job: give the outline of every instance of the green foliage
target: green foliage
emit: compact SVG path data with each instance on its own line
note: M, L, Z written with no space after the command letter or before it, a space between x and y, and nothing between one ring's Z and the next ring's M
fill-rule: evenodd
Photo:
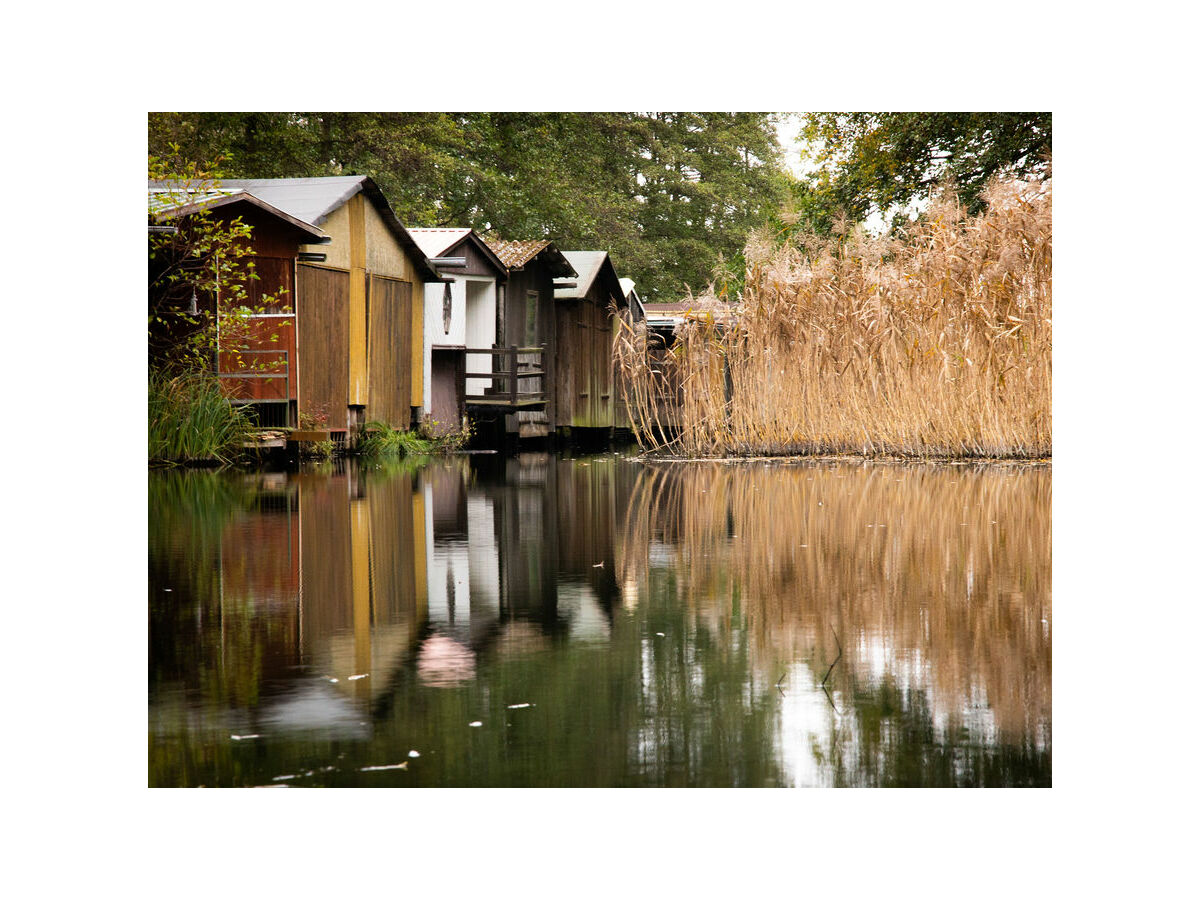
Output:
M800 207L812 226L827 234L838 210L857 222L874 210L894 215L899 207L928 196L935 189L952 184L972 215L983 210L982 190L994 174L1049 176L1052 133L1051 113L961 113L866 112L862 113L808 113L804 118L801 136L817 169L812 190Z
M176 143L164 147L165 156L148 156L148 179L166 189L148 193L148 218L151 225L173 226L173 232L149 232L148 334L150 358L153 366L179 371L211 368L218 350L226 356L226 363L250 370L269 369L280 364L276 361L262 363L240 354L251 345L255 314L283 310L281 295L254 295L253 283L259 280L254 265L250 226L240 219L203 206L204 199L216 191L216 180L225 176L220 160L206 165L186 159ZM178 215L180 208L190 210L187 215ZM278 340L275 332L267 340Z
M394 456L403 457L427 455L434 451L433 442L423 438L414 432L392 428L384 422L370 422L367 426L358 446L361 453L365 456Z
M633 278L645 300L670 300L707 286L718 263L735 258L752 228L760 225L785 195L785 180L772 115L760 113L490 113L155 113L149 117L149 142L152 152L169 153L176 146L193 159L225 158L230 177L293 177L356 173L374 178L404 223L416 226L471 226L483 232L514 239L552 238L562 249L607 249L621 275Z
M240 453L252 430L251 422L240 409L230 404L215 375L201 371L186 371L173 375L162 372L150 372L148 396L148 455L152 462L171 464L214 461L224 463L232 462Z
M332 459L336 451L336 445L334 441L330 439L320 441L306 442L301 444L300 455L306 459L326 461Z
M373 421L367 424L358 443L359 453L369 457L395 457L402 458L426 456L438 453L452 452L461 448L470 439L471 433L469 429L445 432L439 429L436 422L428 419L421 427L414 431L395 429L383 422Z

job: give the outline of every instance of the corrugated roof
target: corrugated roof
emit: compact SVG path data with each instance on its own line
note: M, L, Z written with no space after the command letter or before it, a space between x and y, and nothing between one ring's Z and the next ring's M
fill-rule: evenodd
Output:
M427 257L437 257L445 255L445 252L458 243L473 230L469 228L411 228L407 229Z
M520 269L544 252L551 273L556 277L577 278L577 273L550 239L519 241L512 241L500 239L486 240L487 245L509 269Z
M241 188L297 218L318 226L335 210L363 189L368 176L352 175L305 178L257 179L223 179L216 183L222 189Z
M563 255L578 274L575 280L576 286L572 288L555 288L555 299L582 299L586 296L608 255L606 251L563 251ZM568 281L573 279L555 279L555 281Z
M737 304L701 299L689 301L653 303L644 303L643 307L646 320L653 325L664 323L678 323L690 318L694 319L712 316L715 322L729 324L737 319Z
M647 302L643 304L645 310L648 315L659 313L681 313L697 307L696 301L684 301L682 302Z
M219 190L241 189L259 198L277 209L313 226L319 226L334 212L360 191L367 196L399 243L410 250L418 260L418 268L426 281L438 281L442 280L429 263L425 255L395 215L383 193L369 176L358 175L303 178L257 179L222 179L211 183ZM150 182L150 188L163 185Z
M299 232L296 238L306 243L328 242L329 238L322 230L285 212L256 196L240 188L210 188L194 190L180 187L154 186L148 189L148 210L157 219L175 218L239 203L245 203L261 209ZM304 236L312 239L304 241Z

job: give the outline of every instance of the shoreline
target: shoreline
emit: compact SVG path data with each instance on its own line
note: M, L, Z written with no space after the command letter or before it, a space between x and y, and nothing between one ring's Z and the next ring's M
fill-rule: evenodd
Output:
M1052 456L1021 457L969 456L924 456L874 455L868 456L847 454L756 456L696 457L674 457L643 454L636 457L639 461L650 463L749 463L772 462L790 463L807 462L843 462L900 464L923 463L945 465L997 464L1051 466Z

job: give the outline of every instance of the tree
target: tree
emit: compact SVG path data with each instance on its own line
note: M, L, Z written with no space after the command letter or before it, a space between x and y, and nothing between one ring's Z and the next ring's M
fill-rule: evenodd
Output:
M783 175L772 115L757 113L321 113L153 113L149 120L151 152L175 142L192 158L226 157L229 177L296 177L339 174L368 174L379 184L401 221L413 226L468 226L511 239L552 238L562 249L606 249L620 272L633 278L645 298L675 299L686 290L700 291L711 279L718 262L736 260L750 228L761 223L783 196Z
M951 183L973 215L984 206L979 193L994 174L1049 176L1052 129L1051 114L1030 112L994 113L808 113L803 120L801 137L808 145L807 155L817 166L810 211L817 226L829 227L835 207L857 222L875 210L888 214Z
M181 160L177 146L170 146L171 157L148 157L148 179L163 188L148 193L148 345L151 364L156 368L199 370L213 370L218 352L234 358L244 369L275 365L244 362L240 354L254 339L253 316L277 305L283 298L267 294L252 302L250 284L257 279L251 243L251 227L240 218L216 214L203 204L215 193L219 164L205 165Z

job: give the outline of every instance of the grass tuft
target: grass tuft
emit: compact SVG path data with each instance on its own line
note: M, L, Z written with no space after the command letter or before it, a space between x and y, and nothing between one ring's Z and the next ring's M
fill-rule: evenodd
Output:
M150 461L159 464L180 464L204 462L231 463L239 456L252 431L252 424L244 412L230 403L215 376L206 372L187 372L180 374L151 372L148 386L148 453Z

